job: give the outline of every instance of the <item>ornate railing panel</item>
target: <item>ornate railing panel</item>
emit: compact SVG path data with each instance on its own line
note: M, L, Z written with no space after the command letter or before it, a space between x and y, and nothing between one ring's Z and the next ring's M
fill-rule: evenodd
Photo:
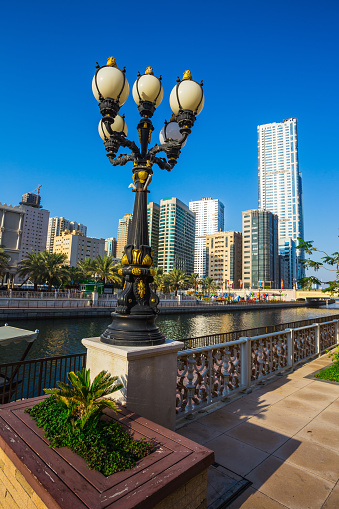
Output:
M288 341L287 336L287 332L283 332L276 334L271 334L257 338L250 338L251 342L251 381L259 380L284 368L286 368L288 363L287 358Z
M336 332L338 325L337 321L332 321L332 322L321 324L319 326L319 336L320 352L322 352L327 349L334 345L336 342Z
M316 335L317 333L317 325L309 327L301 327L293 330L294 348L294 363L297 363L303 361L308 358L317 353Z
M235 343L229 343L225 345L217 345L203 350L187 351L182 351L178 353L178 368L177 381L176 410L177 414L190 413L196 409L201 408L228 396L229 393L233 392L241 387L241 345L244 341L240 341Z

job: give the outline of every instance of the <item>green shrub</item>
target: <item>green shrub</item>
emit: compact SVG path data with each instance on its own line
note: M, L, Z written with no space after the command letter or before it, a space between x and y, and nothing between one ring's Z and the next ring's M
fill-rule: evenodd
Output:
M323 379L331 381L339 382L339 361L337 361L331 366L321 371L317 374L314 376L320 379Z
M154 446L145 440L135 441L122 425L112 419L101 419L104 408L110 408L115 411L119 411L116 403L110 400L100 398L120 389L122 385L115 385L116 378L103 370L90 384L90 371L84 368L81 372L67 374L71 385L58 382L59 389L45 389L46 393L53 395L26 411L45 432L45 436L49 441L50 447L67 447L85 460L89 468L97 470L106 476L134 467L136 461L140 460L154 451Z

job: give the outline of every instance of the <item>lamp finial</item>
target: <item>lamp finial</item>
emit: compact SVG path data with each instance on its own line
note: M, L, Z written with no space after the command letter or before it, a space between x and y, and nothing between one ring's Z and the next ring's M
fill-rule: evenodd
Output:
M192 75L190 70L186 70L183 75L183 80L188 80L186 79L192 80Z
M107 61L107 66L117 67L117 65L114 57L110 56Z

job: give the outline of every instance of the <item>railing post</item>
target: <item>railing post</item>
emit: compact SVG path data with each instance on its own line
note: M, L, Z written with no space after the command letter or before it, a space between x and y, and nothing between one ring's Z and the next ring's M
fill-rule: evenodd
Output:
M321 351L320 346L320 325L319 323L315 323L315 333L316 349L316 353L319 357Z
M335 334L336 344L339 344L339 320L336 320L335 323Z
M291 329L287 329L287 364L290 368L294 366L294 331L291 327Z
M241 345L241 385L244 387L249 387L251 382L251 343L250 338L242 337L238 340L245 340Z
M194 391L195 387L193 383L194 375L195 360L193 354L189 354L187 359L188 363L187 379L188 381L186 388L187 386L187 399L186 412L191 412L193 409L193 403Z
M214 371L213 368L213 350L209 350L208 353L208 381L209 379L208 386L208 391L207 400L208 404L212 402L212 389L214 380L213 375Z

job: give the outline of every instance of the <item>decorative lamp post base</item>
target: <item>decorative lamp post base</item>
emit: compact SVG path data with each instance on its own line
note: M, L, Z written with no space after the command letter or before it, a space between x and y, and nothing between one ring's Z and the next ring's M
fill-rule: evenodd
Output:
M165 343L166 339L155 324L156 314L123 315L113 312L112 315L113 320L104 333L100 337L102 342L113 345L128 346L153 346Z

